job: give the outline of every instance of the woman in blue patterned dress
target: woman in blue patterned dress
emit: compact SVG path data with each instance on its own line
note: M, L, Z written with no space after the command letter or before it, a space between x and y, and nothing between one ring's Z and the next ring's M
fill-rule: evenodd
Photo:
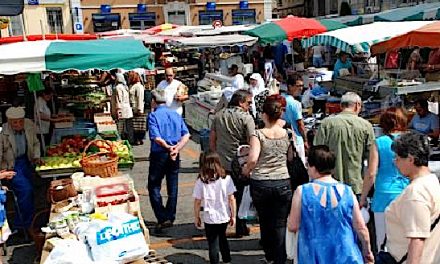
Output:
M373 263L374 259L370 246L368 230L361 215L358 203L354 194L349 186L338 182L332 178L332 173L335 167L335 156L326 145L311 147L308 158L309 167L308 172L313 182L298 187L293 198L288 225L289 230L293 232L299 232L297 249L298 255L297 264L316 264L339 263L350 264ZM357 243L358 237L362 246L362 252Z

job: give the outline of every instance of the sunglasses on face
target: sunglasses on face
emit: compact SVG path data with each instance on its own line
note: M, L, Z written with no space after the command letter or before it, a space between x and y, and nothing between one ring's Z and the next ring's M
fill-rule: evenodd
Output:
M173 77L173 75L165 75L168 77Z
M247 101L248 105L251 105L252 103L252 101Z

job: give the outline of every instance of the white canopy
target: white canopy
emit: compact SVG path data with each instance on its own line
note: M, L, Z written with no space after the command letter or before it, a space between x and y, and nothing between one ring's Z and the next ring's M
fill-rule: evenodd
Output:
M23 42L19 42L10 44L0 45L0 73L8 75L12 74L16 74L22 72L40 72L46 70L45 54L48 47L52 41L27 41Z
M170 44L178 46L192 47L196 48L201 47L210 47L227 46L242 45L251 46L257 42L257 38L245 35L218 35L216 36L196 37L186 38L174 40L169 41Z
M316 35L302 41L302 46L306 48L317 45L328 45L336 47L345 52L351 53L368 52L370 51L370 46L396 36L401 35L433 22L431 21L412 21L410 22L377 22L370 24L345 28L324 33Z

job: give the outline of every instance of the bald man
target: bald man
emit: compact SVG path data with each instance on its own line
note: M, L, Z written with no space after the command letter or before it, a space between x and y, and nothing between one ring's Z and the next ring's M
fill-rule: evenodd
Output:
M179 114L182 115L183 113L182 102L188 99L188 95L177 95L177 93L179 86L183 84L182 83L174 78L175 76L175 71L171 68L166 68L165 71L165 80L161 81L157 87L156 89L159 90L164 90L165 92L166 102L166 106L174 110Z

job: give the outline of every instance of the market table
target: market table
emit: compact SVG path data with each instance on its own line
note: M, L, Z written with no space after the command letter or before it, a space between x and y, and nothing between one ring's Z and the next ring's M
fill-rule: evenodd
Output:
M205 128L209 128L214 116L215 115L211 114L215 107L205 102L197 100L193 100L185 102L185 120L188 126L197 131Z
M150 250L149 255L142 260L138 260L133 262L129 262L132 264L154 263L163 264L168 264L169 262L162 257L157 254L154 250ZM47 240L48 239L54 236L52 235L47 234L45 238L45 242L43 248L43 250L41 256L40 264L44 264L50 253L49 249L48 251L49 246ZM139 218L139 222L144 234L145 238L147 244L150 244L149 232L146 226L145 225L141 212L139 210L137 217ZM49 222L56 218L59 213L57 213L53 212L54 206L54 204L51 204L50 216L49 217ZM135 201L136 205L134 206L140 208L139 200Z

